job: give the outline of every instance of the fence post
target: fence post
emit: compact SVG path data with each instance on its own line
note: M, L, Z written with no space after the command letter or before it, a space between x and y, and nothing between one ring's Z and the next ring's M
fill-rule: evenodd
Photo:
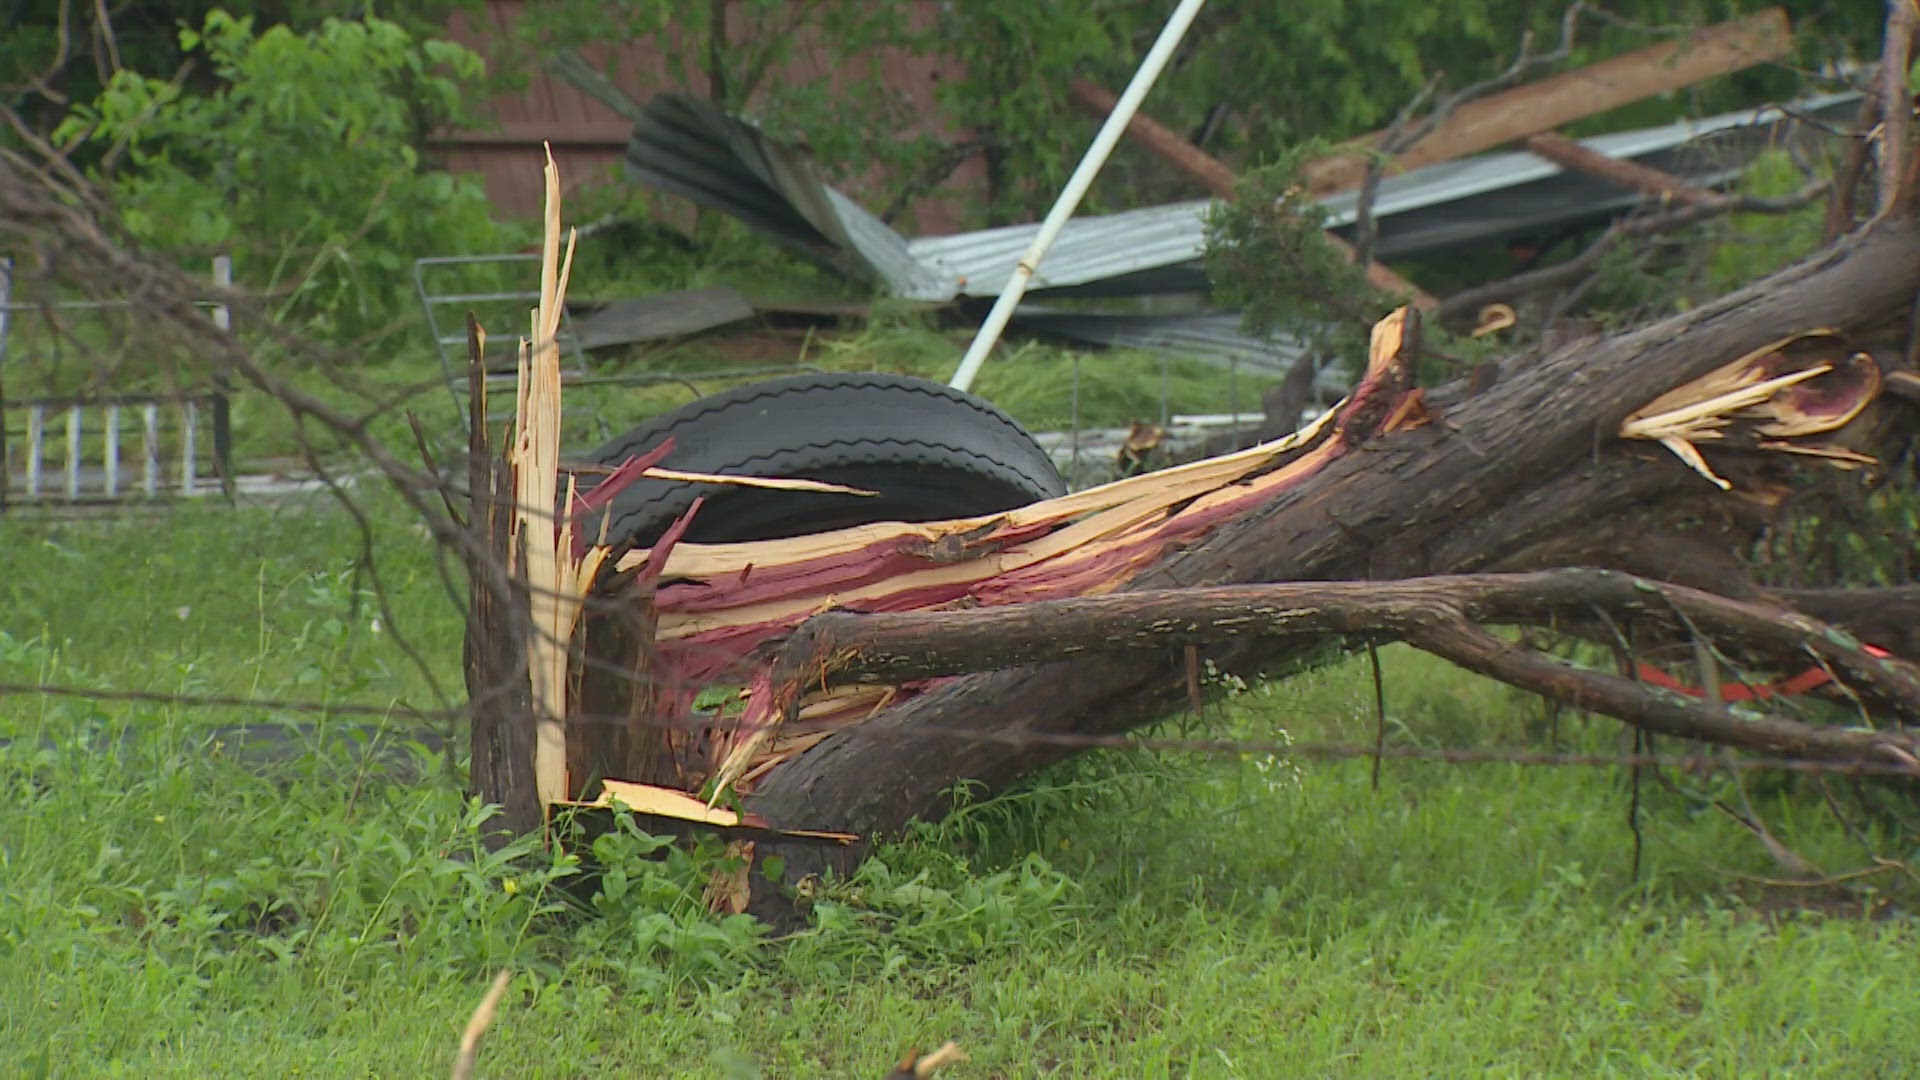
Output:
M105 494L109 500L117 499L119 488L120 447L119 443L120 407L117 401L107 405L104 414L103 441L103 461Z
M197 486L197 447L196 443L197 425L197 408L195 400L190 397L182 402L181 493L181 497L186 498L194 496Z
M6 421L6 403L4 389L11 308L12 258L0 257L0 516L7 511L8 491L11 480Z
M77 402L69 406L67 418L65 471L66 475L65 486L66 495L69 502L77 502L79 498L82 450L83 406Z
M229 393L231 388L224 373L215 375L215 390L210 399L212 409L213 467L227 501L231 504L236 500L236 482L232 468L232 448ZM233 285L233 268L231 255L218 255L213 260L213 283L224 291ZM231 308L223 302L213 308L213 321L220 330L230 332L232 328Z
M143 491L149 497L156 497L158 493L159 471L159 439L158 404L150 400L143 405Z

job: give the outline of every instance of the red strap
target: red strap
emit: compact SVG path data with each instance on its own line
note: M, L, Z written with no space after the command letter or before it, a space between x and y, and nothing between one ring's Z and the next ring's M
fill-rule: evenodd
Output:
M1723 684L1719 690L1720 701L1730 703L1783 696L1796 696L1805 694L1832 681L1831 673L1824 667L1815 666L1776 683L1754 687L1740 682ZM1681 682L1660 669L1643 662L1636 665L1637 676L1643 682L1698 698L1706 697L1702 689ZM1862 646L1863 651L1877 658L1886 658L1892 655L1885 650L1869 644Z

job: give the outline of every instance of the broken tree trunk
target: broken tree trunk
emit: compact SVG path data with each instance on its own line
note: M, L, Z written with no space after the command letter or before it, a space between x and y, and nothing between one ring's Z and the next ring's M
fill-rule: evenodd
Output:
M509 574L516 505L512 473L503 447L497 450L489 442L483 334L470 316L469 332L469 544L461 550L468 569L468 602L463 667L468 692L471 747L470 780L472 790L486 802L502 808L488 842L497 843L540 830L545 819L536 784L532 692L528 674L529 600L524 580Z
M1171 589L1244 583L1404 577L1495 568L1534 545L1590 528L1594 522L1679 493L1694 501L1732 500L1664 451L1616 438L1623 421L1655 399L1760 348L1819 327L1857 334L1884 325L1905 311L1920 283L1920 225L1890 218L1762 282L1692 311L1619 337L1570 345L1469 398L1457 384L1429 395L1439 414L1431 423L1372 439L1210 535L1128 580L1126 590ZM746 804L777 827L845 830L869 837L892 833L914 817L939 817L951 789L964 782L990 793L1073 750L1009 737L1032 733L1112 734L1176 709L1187 693L1184 658L1171 649L1159 654L1058 661L956 679L823 740L765 772ZM1298 661L1308 644L1261 638L1207 647L1206 656L1225 672L1256 673ZM788 877L851 866L859 853L772 845L760 853L786 856ZM756 910L778 918L785 903L767 889Z

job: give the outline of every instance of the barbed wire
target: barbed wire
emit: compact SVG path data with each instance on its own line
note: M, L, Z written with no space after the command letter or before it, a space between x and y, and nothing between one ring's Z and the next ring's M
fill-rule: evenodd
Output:
M905 739L940 738L1023 747L1043 746L1074 750L1102 749L1229 756L1256 755L1331 760L1362 758L1437 762L1452 764L1508 764L1549 767L1614 768L1656 767L1689 771L1733 770L1751 772L1815 773L1848 776L1920 776L1920 767L1897 762L1730 756L1722 750L1683 754L1563 752L1519 747L1442 747L1318 741L1302 742L1290 739L1169 737L1031 730L997 730L939 725L911 725L882 736ZM89 701L170 704L201 708L240 708L307 715L402 716L422 721L457 719L466 715L461 709L424 710L400 704L386 706L230 695L106 689L70 685L0 682L0 697L35 695ZM702 734L734 730L739 721L728 717L622 717L587 715L570 716L568 723L601 724ZM782 729L795 735L848 730L856 725L810 725L803 721ZM256 723L247 730L270 730L278 725ZM209 729L211 734L232 729Z

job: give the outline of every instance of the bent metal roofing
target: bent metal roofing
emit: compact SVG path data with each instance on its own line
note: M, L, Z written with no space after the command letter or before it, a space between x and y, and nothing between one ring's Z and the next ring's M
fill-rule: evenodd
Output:
M822 180L805 153L777 142L749 123L682 94L660 94L647 104L625 156L629 177L733 215L805 257L843 273L874 280L899 297L931 301L997 296L1039 227L1035 223L908 240ZM1429 166L1382 180L1373 209L1379 230L1375 253L1384 258L1412 255L1500 235L1602 217L1637 204L1641 194L1577 173L1527 152L1498 152ZM1072 218L1038 268L1030 292L1116 296L1205 289L1197 262L1204 246L1207 199ZM1812 97L1788 111L1773 106L1585 139L1582 145L1607 156L1644 162L1704 186L1727 182L1758 150L1782 138L1794 114L1836 118L1850 111L1857 93ZM1357 194L1345 191L1322 199L1334 228L1353 223Z
M641 110L625 158L630 178L737 217L781 245L835 272L874 282L896 297L932 303L997 296L1039 227L1035 223L909 240L824 181L805 151L777 142L752 124L686 95L660 93ZM1143 313L1066 310L1041 305L1049 298L1204 294L1208 287L1201 261L1208 199L1070 219L1038 268L1029 293L1037 299L1015 309L1015 328L1094 343L1186 353L1217 364L1279 374L1299 355L1299 342L1248 337L1232 312ZM1604 219L1640 203L1642 194L1564 168L1528 152L1498 152L1425 167L1381 181L1374 205L1377 256L1397 258L1501 236ZM1582 145L1607 156L1638 161L1705 187L1727 182L1760 150L1785 138L1798 115L1833 120L1852 113L1858 94L1812 97L1789 109L1769 107L1585 139ZM1354 222L1357 193L1344 192L1322 199L1336 232Z

